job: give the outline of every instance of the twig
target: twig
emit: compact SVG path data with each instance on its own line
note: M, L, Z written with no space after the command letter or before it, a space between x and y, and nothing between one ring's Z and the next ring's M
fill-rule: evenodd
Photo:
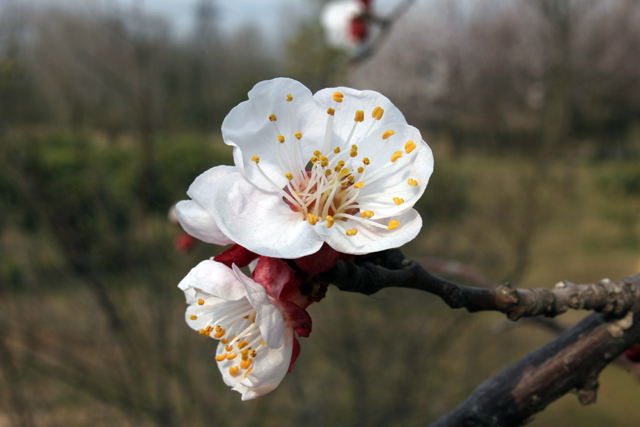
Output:
M466 308L469 312L488 311L497 311L507 314L509 319L516 320L522 317L544 316L554 317L571 309L593 310L617 318L623 317L636 303L640 294L640 286L636 285L634 279L639 281L640 275L625 279L618 283L613 283L606 279L596 284L577 285L570 282L559 282L553 290L544 288L530 289L519 289L507 284L501 285L494 289L477 288L458 284L433 275L420 266L417 262L405 259L398 249L379 253L372 257L366 257L361 265L339 261L333 269L323 275L322 279L345 291L356 292L370 295L389 287L401 287L421 290L438 296L452 308Z

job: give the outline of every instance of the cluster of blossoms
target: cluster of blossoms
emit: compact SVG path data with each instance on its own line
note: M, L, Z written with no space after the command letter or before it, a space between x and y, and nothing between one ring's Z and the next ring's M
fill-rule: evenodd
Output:
M300 351L294 332L301 336L309 336L311 321L305 309L317 298L302 294L301 285L304 277L329 270L341 258L348 260L355 256L402 246L418 234L423 222L413 206L424 191L433 168L433 155L417 129L407 124L402 114L387 98L376 92L341 88L325 89L313 94L302 84L290 79L281 78L258 83L249 94L249 99L235 107L224 120L221 130L225 143L232 146L235 166L216 166L196 178L187 193L192 198L176 204L176 215L184 230L194 237L209 243L234 246L220 255L195 267L179 285L188 298L187 323L201 334L219 340L216 360L226 383L248 400L276 388ZM257 263L251 279L238 270L256 259Z

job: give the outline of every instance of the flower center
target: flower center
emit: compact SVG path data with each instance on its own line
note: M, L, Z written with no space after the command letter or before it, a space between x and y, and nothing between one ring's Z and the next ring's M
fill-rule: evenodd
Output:
M238 301L231 301L215 306L209 311L201 312L200 316L213 311L212 319L199 333L206 336L212 336L224 345L224 351L215 358L218 363L224 364L224 369L228 368L231 376L236 376L244 372L244 379L251 372L254 361L266 347L259 328L255 324L257 312L249 303L248 299L244 298ZM199 299L198 304L203 305L205 300ZM191 320L195 320L193 315Z
M363 110L356 110L353 126L347 138L343 144L331 149L334 117L344 97L343 93L335 92L333 98L335 105L327 110L327 123L322 150L316 150L308 161L304 161L300 145L304 136L299 132L294 132L295 124L292 105L293 97L289 93L286 98L289 105L290 118L293 135L289 139L282 135L277 123L278 119L274 113L269 116L277 134L277 152L280 165L288 181L285 188L280 188L265 174L259 164L260 158L254 155L252 159L263 176L282 196L284 201L295 211L301 213L301 219L313 226L319 224L328 228L335 227L348 236L356 236L357 228L347 229L340 224L350 219L380 228L392 230L400 226L398 220L391 220L387 226L373 221L374 211L366 208L368 204L374 203L384 195L368 193L364 196L359 195L362 188L373 184L385 176L390 168L400 168L413 161L411 154L417 146L412 140L405 143L404 151L396 151L387 163L375 170L370 170L371 160L367 157L359 157L357 145L351 143L356 127L363 124L366 118ZM368 131L382 118L384 111L381 107L376 107L372 112L368 125ZM388 129L382 136L384 144L372 159L376 159L385 149L396 132ZM389 202L394 201L397 206L405 200L391 195ZM407 182L408 186L417 187L419 182L411 178Z

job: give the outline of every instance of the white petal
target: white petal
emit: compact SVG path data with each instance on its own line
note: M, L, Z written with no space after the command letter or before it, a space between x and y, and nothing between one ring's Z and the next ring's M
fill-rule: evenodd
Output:
M285 174L294 170L283 170L278 159L278 148L290 147L294 140L302 150L302 169L311 157L313 151L319 148L323 140L326 121L320 120L325 118L327 114L314 99L309 89L297 81L286 78L278 78L258 83L249 93L249 100L238 105L227 115L222 125L222 132L225 143L234 147L234 162L247 179L264 190L273 191L272 187L262 176L251 159L255 155L259 156L262 169L278 186L283 187L288 183ZM277 138L279 134L275 127L274 123L285 138L285 144L280 144ZM282 155L285 169L290 169L283 152ZM302 132L302 139L297 141L294 132ZM269 117L273 113L277 118L276 122L270 122ZM289 93L294 99L288 103L286 98ZM291 119L290 108L293 113L293 124Z
M401 112L390 100L380 93L368 90L362 91L344 87L326 88L319 91L314 95L314 99L320 102L325 110L330 107L335 108L333 129L332 148L345 143L354 125L355 114L357 110L364 110L364 121L357 124L355 131L349 145L356 144L360 150L360 142L371 133L379 131L385 132L393 122L406 124L406 120ZM377 120L371 116L376 106L385 109L381 120ZM337 103L332 99L335 92L341 92L344 96L342 103Z
M218 201L212 208L212 214L216 218L221 231L235 242L260 255L281 258L297 258L317 252L322 245L322 241L303 217L302 213L292 211L279 194L266 192L252 185L239 173L234 173L220 180L211 191L211 196Z
M324 240L334 249L339 252L357 255L365 254L384 250L399 247L405 244L415 238L421 229L422 223L420 216L416 210L412 209L393 219L400 221L400 225L397 229L391 230L383 229L368 225L366 223L350 220L344 222L340 221L336 221L333 227L328 229L320 223L315 228ZM354 236L347 236L343 230L352 228L356 228L358 233ZM389 220L375 222L387 225ZM340 225L337 228L335 224Z
M192 200L179 202L176 206L176 215L181 225L186 232L199 239L206 242L221 245L225 245L233 243L219 228L211 213L210 207L217 202L211 197L211 188L215 187L218 180L236 171L236 168L231 166L219 166L210 169L197 177L188 189L187 193Z
M177 286L188 294L193 296L197 292L201 291L209 295L228 300L239 300L245 296L244 288L232 270L225 265L212 260L207 260L202 262L192 269L183 280Z
M242 400L249 400L265 394L275 389L280 383L286 374L291 360L293 345L293 330L289 327L283 337L282 345L277 349L262 347L252 366L252 370L245 379L244 375L247 371L240 370L239 375L231 376L229 372L229 368L237 363L234 361L230 361L226 360L220 363L217 363L224 380L226 384L236 391L242 393ZM219 345L217 355L224 353L224 345Z
M287 328L283 336L282 345L277 349L268 348L255 360L252 372L240 382L245 388L242 394L242 400L249 400L265 394L276 388L280 383L286 374L290 365L293 346L293 329Z
M371 161L364 175L365 184L359 192L356 200L363 210L370 210L374 212L374 218L383 218L398 215L410 209L424 193L434 166L434 159L430 148L422 139L419 131L414 127L403 124L390 125L396 132L385 146L382 136L383 130L378 130L365 139L360 148L358 159L368 157ZM415 142L416 148L407 155L405 148L405 143L411 140ZM391 156L399 150L403 156L391 164ZM418 186L412 186L407 183L410 178L418 182ZM404 199L404 203L397 205L394 201L394 197ZM369 178L377 178L372 182Z
M279 309L272 304L265 288L243 274L241 270L235 264L232 266L235 274L244 287L245 294L251 305L257 310L257 315L255 321L267 346L271 348L279 348L282 344L281 340L285 328L284 319Z

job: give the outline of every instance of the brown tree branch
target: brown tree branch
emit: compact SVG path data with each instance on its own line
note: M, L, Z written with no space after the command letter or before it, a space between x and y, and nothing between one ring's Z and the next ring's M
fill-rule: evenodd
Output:
M578 285L568 282L559 282L553 290L544 288L528 289L515 288L508 284L501 285L494 289L481 288L466 286L449 281L431 274L415 261L405 259L400 250L396 249L362 258L360 265L339 261L333 269L323 275L322 279L344 291L356 292L370 295L389 287L401 287L421 290L438 296L452 308L466 308L469 312L488 311L497 311L507 314L509 319L516 320L522 317L544 316L554 317L571 309L593 310L617 318L623 317L636 303L640 294L640 289L630 278L614 284L607 279L595 284Z
M542 289L516 289L509 285L502 285L494 289L472 288L442 279L429 273L414 261L406 260L400 251L396 249L361 257L358 264L339 261L333 269L322 275L322 279L336 285L339 289L369 295L387 287L402 287L422 290L438 296L453 308L465 308L470 312L490 310L506 313L510 320L532 316L555 316L569 309L584 309L596 311L550 342L483 383L459 406L431 426L478 427L516 426L524 424L536 413L571 390L577 390L580 402L585 405L595 402L599 372L632 345L640 341L640 274L626 278L618 283L612 283L607 279L596 284L578 285L567 282L559 283L554 290Z

